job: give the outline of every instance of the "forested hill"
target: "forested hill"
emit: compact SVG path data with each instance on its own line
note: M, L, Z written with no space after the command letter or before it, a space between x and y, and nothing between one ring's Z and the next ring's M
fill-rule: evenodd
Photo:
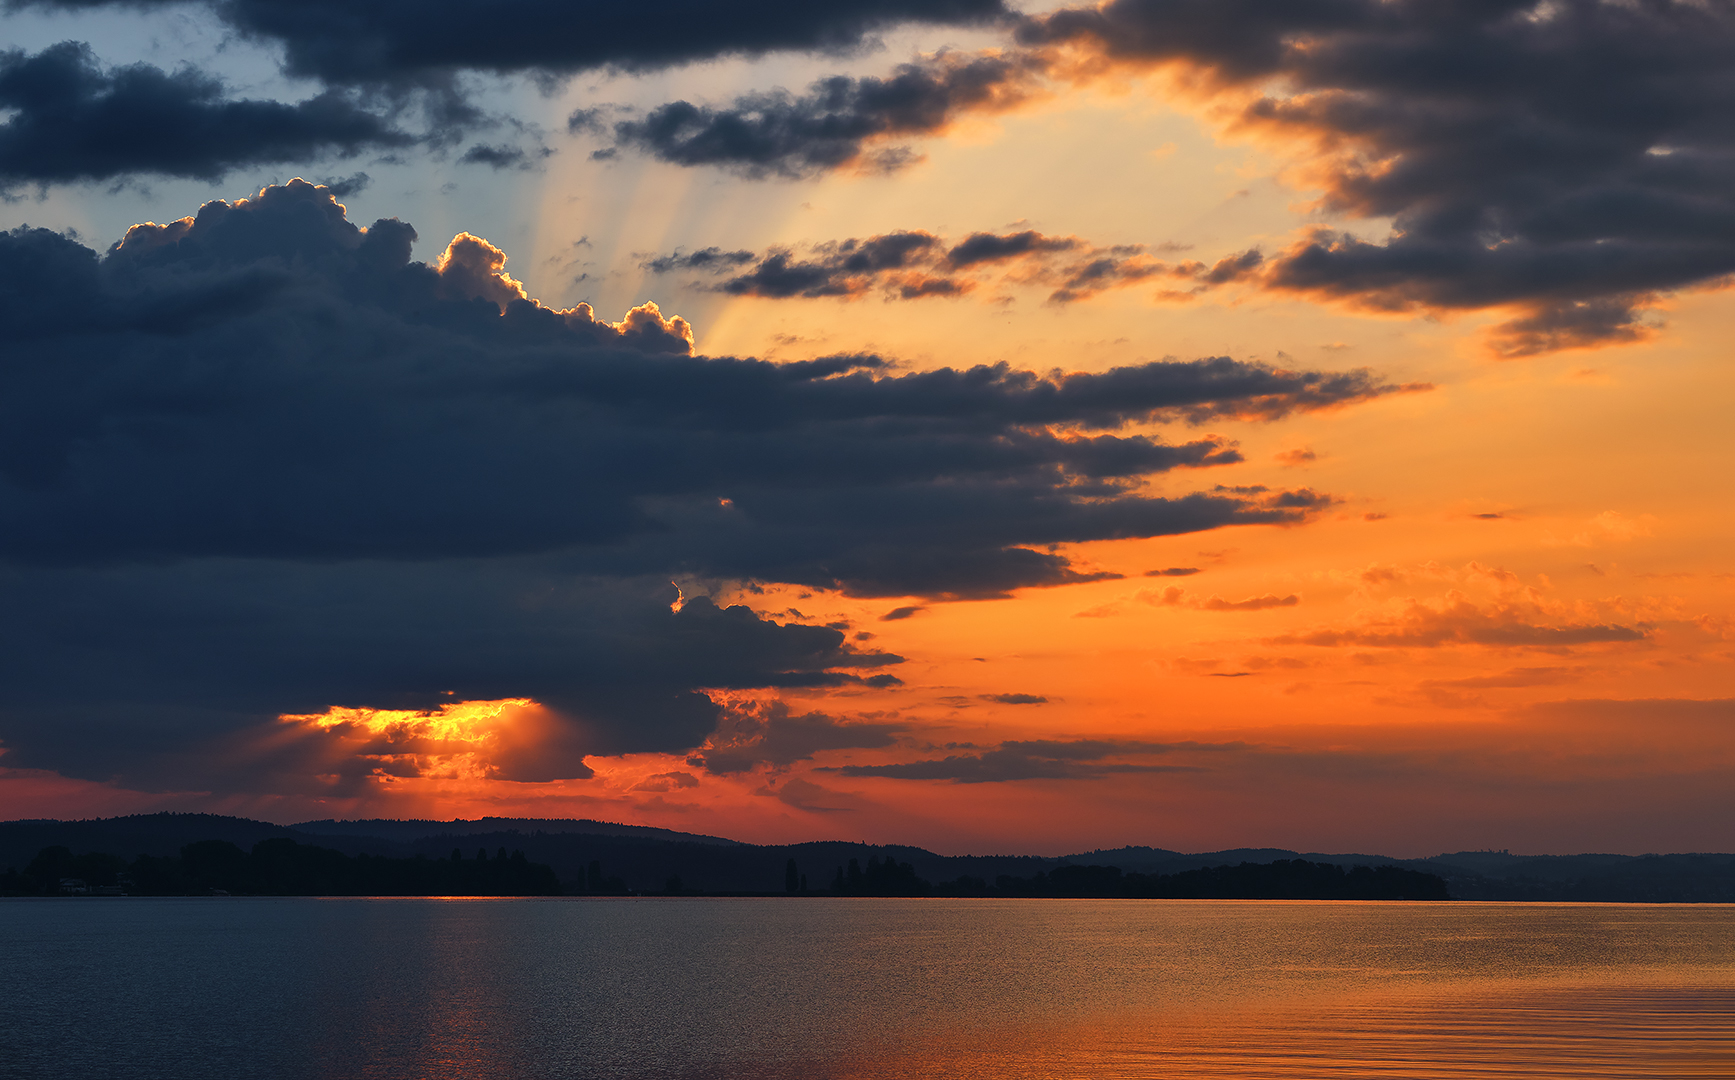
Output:
M226 840L202 840L183 846L176 856L140 855L130 860L106 852L74 852L63 846L44 847L22 870L8 869L0 873L0 895L21 896L136 895L152 896L228 895L255 896L553 896L562 891L551 868L528 861L520 851L477 849L473 858L456 848L445 858L350 855L283 837L270 837L245 850Z
M740 846L739 841L648 826L627 825L584 819L542 819L486 817L472 820L455 819L451 821L374 819L354 820L327 819L298 823L288 828L295 832L323 837L359 837L410 842L434 835L453 836L506 833L570 833L629 837L641 839L704 843L722 846Z
M1093 851L1066 856L943 856L915 847L825 841L791 845L757 845L665 830L592 821L517 819L466 821L324 821L288 826L215 815L159 814L85 821L0 821L0 870L23 871L46 847L63 846L72 854L105 853L128 863L140 856L179 857L186 844L222 839L249 853L259 841L276 838L356 856L450 860L454 849L518 852L530 863L548 866L565 893L740 893L920 892L914 885L850 886L851 862L864 883L870 867L895 866L935 894L1004 895L1070 895L1061 886L1033 884L1052 880L1056 871L1120 875L1120 885L1098 884L1096 895L1187 895L1152 891L1151 880L1218 868L1269 867L1280 862L1333 866L1347 875L1356 867L1404 869L1442 878L1451 896L1461 899L1735 902L1735 855L1582 856L1518 856L1503 852L1465 852L1417 860L1256 849L1191 854L1149 847ZM1213 889L1225 895L1263 895L1220 874Z

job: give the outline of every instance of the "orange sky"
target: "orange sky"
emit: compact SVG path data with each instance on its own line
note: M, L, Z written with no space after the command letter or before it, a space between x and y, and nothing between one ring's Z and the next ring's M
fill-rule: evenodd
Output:
M747 606L775 622L843 626L854 642L902 656L896 687L721 690L725 724L689 753L590 754L588 779L501 780L499 763L531 757L559 722L532 700L454 703L444 712L390 711L390 701L341 700L215 741L198 752L240 767L296 745L306 774L277 790L176 790L0 765L0 817L92 816L161 809L208 809L286 822L324 817L591 817L776 843L835 837L916 844L947 853L1067 852L1137 843L1189 851L1252 845L1412 856L1479 847L1541 852L1731 850L1735 841L1735 449L1735 368L1727 361L1735 308L1722 278L1657 296L1643 337L1503 359L1496 330L1518 307L1419 304L1405 311L1243 280L1183 298L1153 278L1060 306L1038 270L984 272L960 298L773 299L706 291L704 277L645 270L652 255L714 247L761 252L919 228L945 238L1028 229L1104 249L1134 244L1167 265L1260 250L1269 259L1325 225L1379 240L1391 221L1323 206L1335 153L1310 131L1260 130L1234 118L1262 89L1176 83L1168 72L1135 66L1053 78L1021 107L973 113L913 141L923 160L888 174L842 170L801 179L761 179L625 156L597 161L574 139L537 170L482 177L453 161L369 166L375 183L343 201L355 223L396 214L418 226L416 258L431 261L458 231L484 236L509 256L504 271L552 308L588 302L607 320L646 300L691 322L697 353L791 360L870 350L911 371L1005 361L1023 369L1097 372L1148 360L1224 355L1290 369L1369 369L1408 392L1277 419L1154 423L1138 428L1174 444L1211 435L1239 449L1243 462L1150 476L1148 491L1175 496L1219 486L1314 490L1335 500L1305 523L1067 545L1074 566L1117 576L983 600L853 596L774 582L675 577L687 595ZM586 101L718 100L763 85L797 86L830 70L875 71L919 50L993 44L994 36L912 32L887 38L888 55L731 60L653 75L578 78L550 97L514 91L521 117L551 132ZM114 240L123 216L164 221L252 189L241 180L165 183L154 197L61 187L4 216ZM768 756L740 772L706 766L725 750L768 746L779 724L817 712L836 726L881 725L881 741ZM953 759L952 775L863 771Z

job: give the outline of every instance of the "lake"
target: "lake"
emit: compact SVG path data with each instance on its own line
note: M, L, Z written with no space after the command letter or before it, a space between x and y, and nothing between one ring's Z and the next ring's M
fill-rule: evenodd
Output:
M75 898L0 902L0 1077L226 1078L677 1078L681 1080L1106 1077L1735 1077L1735 906L1070 900L718 899L425 900L421 899Z

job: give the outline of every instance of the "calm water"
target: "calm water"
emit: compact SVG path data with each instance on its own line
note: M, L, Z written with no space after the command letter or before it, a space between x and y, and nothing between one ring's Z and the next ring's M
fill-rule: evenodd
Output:
M957 900L377 900L95 899L0 902L0 1076L220 1078L797 1078L1250 1077L1735 1077L1735 907Z

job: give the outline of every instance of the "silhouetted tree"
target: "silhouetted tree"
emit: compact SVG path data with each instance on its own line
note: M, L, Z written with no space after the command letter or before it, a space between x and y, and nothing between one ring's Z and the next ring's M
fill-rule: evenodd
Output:
M800 888L800 878L796 861L791 857L786 863L785 890L787 894L795 894Z
M891 896L924 895L932 891L932 886L917 876L912 865L907 863L901 864L888 855L883 863L878 856L870 856L864 872L855 858L849 861L847 875L841 869L838 879L833 886L833 891L844 895Z
M229 892L247 891L247 853L233 843L221 840L198 841L181 849L181 860L186 877L201 891L219 890Z

